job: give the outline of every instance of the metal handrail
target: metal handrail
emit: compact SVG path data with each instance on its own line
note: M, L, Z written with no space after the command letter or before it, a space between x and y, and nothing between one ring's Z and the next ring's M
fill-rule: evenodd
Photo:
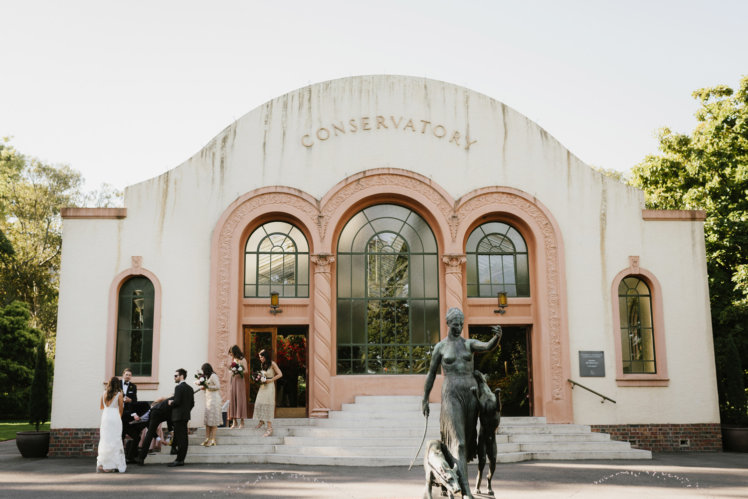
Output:
M616 401L587 387L577 382L570 379L566 380L572 384L572 389L573 389L575 385L580 387L602 398L601 403L604 403L606 399L607 400L608 400L615 404L617 402Z

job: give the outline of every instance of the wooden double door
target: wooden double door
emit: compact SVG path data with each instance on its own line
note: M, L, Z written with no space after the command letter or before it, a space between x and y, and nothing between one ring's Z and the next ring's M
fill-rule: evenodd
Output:
M283 377L276 381L276 418L303 418L308 416L308 347L308 326L252 326L246 325L244 329L244 350L249 366L250 376L261 370L258 354L263 349L272 351L272 359L282 371ZM249 416L252 416L259 385L253 382L246 383L248 394Z

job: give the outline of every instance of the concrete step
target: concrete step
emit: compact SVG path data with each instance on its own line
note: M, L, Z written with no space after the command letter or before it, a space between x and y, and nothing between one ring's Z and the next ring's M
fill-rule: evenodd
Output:
M344 404L341 411L331 411L328 419L278 419L273 422L274 434L270 437L263 437L264 429L255 429L253 422L248 420L245 429L218 429L217 445L205 448L198 444L204 440L204 430L200 429L191 436L187 460L196 463L230 463L371 466L409 466L423 438L426 421L420 413L420 396L358 396L353 404ZM504 417L497 433L497 461L501 463L515 462L536 459L651 459L651 453L630 448L628 442L611 441L609 435L602 433L592 433L588 425L564 424L547 424L544 417ZM431 403L426 440L439 439L439 417L441 405ZM162 463L174 461L168 446L161 453L149 457L147 462ZM422 451L416 462L421 467L423 456Z

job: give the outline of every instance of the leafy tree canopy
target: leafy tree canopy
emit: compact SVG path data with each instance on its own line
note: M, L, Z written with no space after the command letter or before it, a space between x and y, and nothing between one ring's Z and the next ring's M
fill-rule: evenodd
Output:
M734 340L742 360L742 374L748 367L748 256L748 77L742 77L737 91L724 85L694 91L693 96L701 105L696 114L698 124L691 134L676 133L667 128L659 130L660 154L648 156L632 170L631 183L645 191L647 207L658 209L703 209L707 216L704 228L714 335L721 391L720 395L724 398L725 375L724 365L729 336Z
M31 315L27 304L16 301L5 307L0 307L0 405L4 417L27 417L27 408L29 388L31 384L35 362L35 349L39 341L43 339L43 335L40 331L30 327L29 323Z

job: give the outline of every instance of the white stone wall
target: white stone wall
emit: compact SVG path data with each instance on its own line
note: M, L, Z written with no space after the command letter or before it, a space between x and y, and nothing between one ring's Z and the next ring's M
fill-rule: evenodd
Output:
M456 198L483 186L509 186L533 195L556 217L565 245L571 365L573 378L578 379L578 350L605 350L606 378L586 378L582 381L619 402L602 406L591 394L574 390L574 419L585 424L718 422L702 231L700 223L642 221L643 196L639 191L594 172L537 125L510 108L483 95L445 83L411 77L383 76L351 78L313 85L275 99L245 115L181 165L160 176L126 188L125 203L128 213L124 220L65 220L53 421L53 427L89 427L98 425L97 397L102 388L108 292L113 277L129 267L131 255L143 256L143 267L157 274L163 290L159 394L170 393L173 369L183 366L191 372L207 359L208 340L210 244L213 229L222 212L238 197L258 187L280 185L300 189L319 199L337 183L355 172L384 167L412 170L430 178ZM655 388L616 386L611 287L612 277L628 266L628 255L640 255L640 265L655 274L663 287L670 386ZM342 123L346 133L336 132L333 123ZM154 398L158 394L145 392L141 399Z

